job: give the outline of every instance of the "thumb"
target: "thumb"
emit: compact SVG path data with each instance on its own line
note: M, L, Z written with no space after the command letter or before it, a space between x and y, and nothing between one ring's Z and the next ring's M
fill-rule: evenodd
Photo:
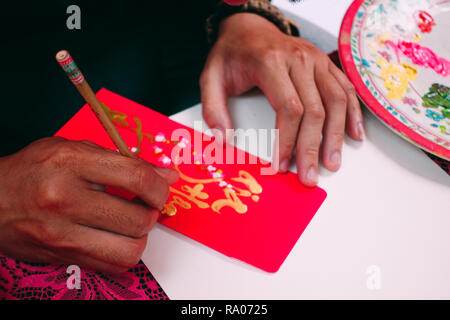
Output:
M223 68L218 66L211 66L205 68L200 78L200 83L202 107L202 112L204 120L211 129L215 129L221 131L223 140L224 137L227 142L229 138L225 129L232 129L232 124L227 105L227 99L228 97L225 82Z

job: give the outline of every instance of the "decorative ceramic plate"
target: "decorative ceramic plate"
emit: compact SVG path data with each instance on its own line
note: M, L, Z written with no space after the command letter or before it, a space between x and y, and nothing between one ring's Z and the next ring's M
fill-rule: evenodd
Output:
M445 159L450 160L450 0L356 0L349 9L342 24L339 42L340 58L345 71L355 86L359 96L372 112L398 134L423 149Z

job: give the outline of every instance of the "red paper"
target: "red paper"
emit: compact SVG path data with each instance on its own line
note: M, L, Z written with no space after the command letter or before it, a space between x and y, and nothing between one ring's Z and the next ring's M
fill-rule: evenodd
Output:
M325 191L319 188L306 188L300 184L295 174L260 175L260 169L268 165L256 164L204 164L201 155L210 142L203 142L203 148L196 153L182 138L172 141L172 132L176 129L184 129L194 138L194 130L175 122L152 110L106 90L102 88L97 95L98 99L108 107L110 115L128 146L139 153L140 157L156 165L175 167L170 155L175 147L191 156L192 164L181 164L176 167L183 174L178 182L172 187L170 196L159 222L168 227L230 257L236 258L268 272L276 272L291 250L326 197ZM114 149L114 145L89 107L85 105L56 135L72 140L90 140L104 147ZM232 148L236 151L249 157L248 153Z

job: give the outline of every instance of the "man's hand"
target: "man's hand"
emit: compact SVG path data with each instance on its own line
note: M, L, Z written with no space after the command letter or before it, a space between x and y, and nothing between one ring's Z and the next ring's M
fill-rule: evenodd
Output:
M363 140L364 134L363 121L359 103L352 85L346 77L331 61L326 54L305 40L283 34L276 26L264 18L252 13L238 13L227 18L221 23L218 39L211 51L200 79L204 119L209 126L220 130L231 129L232 125L227 108L227 97L241 94L256 86L262 90L277 114L276 123L280 136L279 155L281 172L286 172L295 149L299 179L307 186L315 186L318 181L318 166L320 145L322 145L322 161L326 168L333 171L338 170L341 164L341 151L346 128L349 135L356 140Z
M111 150L105 149L90 142L73 142L60 138L46 138L33 143L16 154L0 159L0 251L12 257L29 262L62 263L75 264L103 271L116 273L126 271L138 262L146 245L148 233L158 219L159 212L168 198L170 184L174 183L179 177L176 171L154 167L143 160L127 158ZM112 186L126 190L138 196L143 201L128 201L105 193L105 186Z

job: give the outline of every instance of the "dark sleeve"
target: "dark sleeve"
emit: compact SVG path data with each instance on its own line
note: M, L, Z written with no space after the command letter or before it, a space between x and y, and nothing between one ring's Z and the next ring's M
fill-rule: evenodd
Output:
M0 35L3 43L0 52L2 67L0 82L0 103L2 115L0 156L10 155L37 139L54 135L85 103L55 61L54 56L61 49L69 50L96 93L101 88L105 88L169 115L199 102L198 78L207 54L207 47L204 23L211 9L211 2L207 0L190 1L180 0L173 1L91 0L57 0L53 1L12 1L2 5L0 13ZM82 13L82 29L75 31L66 29L66 8L72 4L80 5Z
M88 58L88 54L81 54L89 48L95 50L104 45L105 41L95 44L94 38L98 39L97 34L113 25L106 22L111 17L111 12L99 11L97 7L101 1L96 1L97 5L93 5L94 1L60 1L10 1L2 4L0 33L3 44L0 53L0 61L2 61L2 76L0 80L0 102L2 113L1 138L2 142L1 156L10 154L39 138L53 135L76 111L83 103L70 83L64 76L53 58L57 51L64 48L74 51L81 60L81 65ZM79 4L83 10L82 20L84 28L80 31L68 30L66 26L67 17L66 10L70 4ZM103 27L95 21L94 17L105 23ZM110 1L111 5L107 8L114 7L114 1Z

